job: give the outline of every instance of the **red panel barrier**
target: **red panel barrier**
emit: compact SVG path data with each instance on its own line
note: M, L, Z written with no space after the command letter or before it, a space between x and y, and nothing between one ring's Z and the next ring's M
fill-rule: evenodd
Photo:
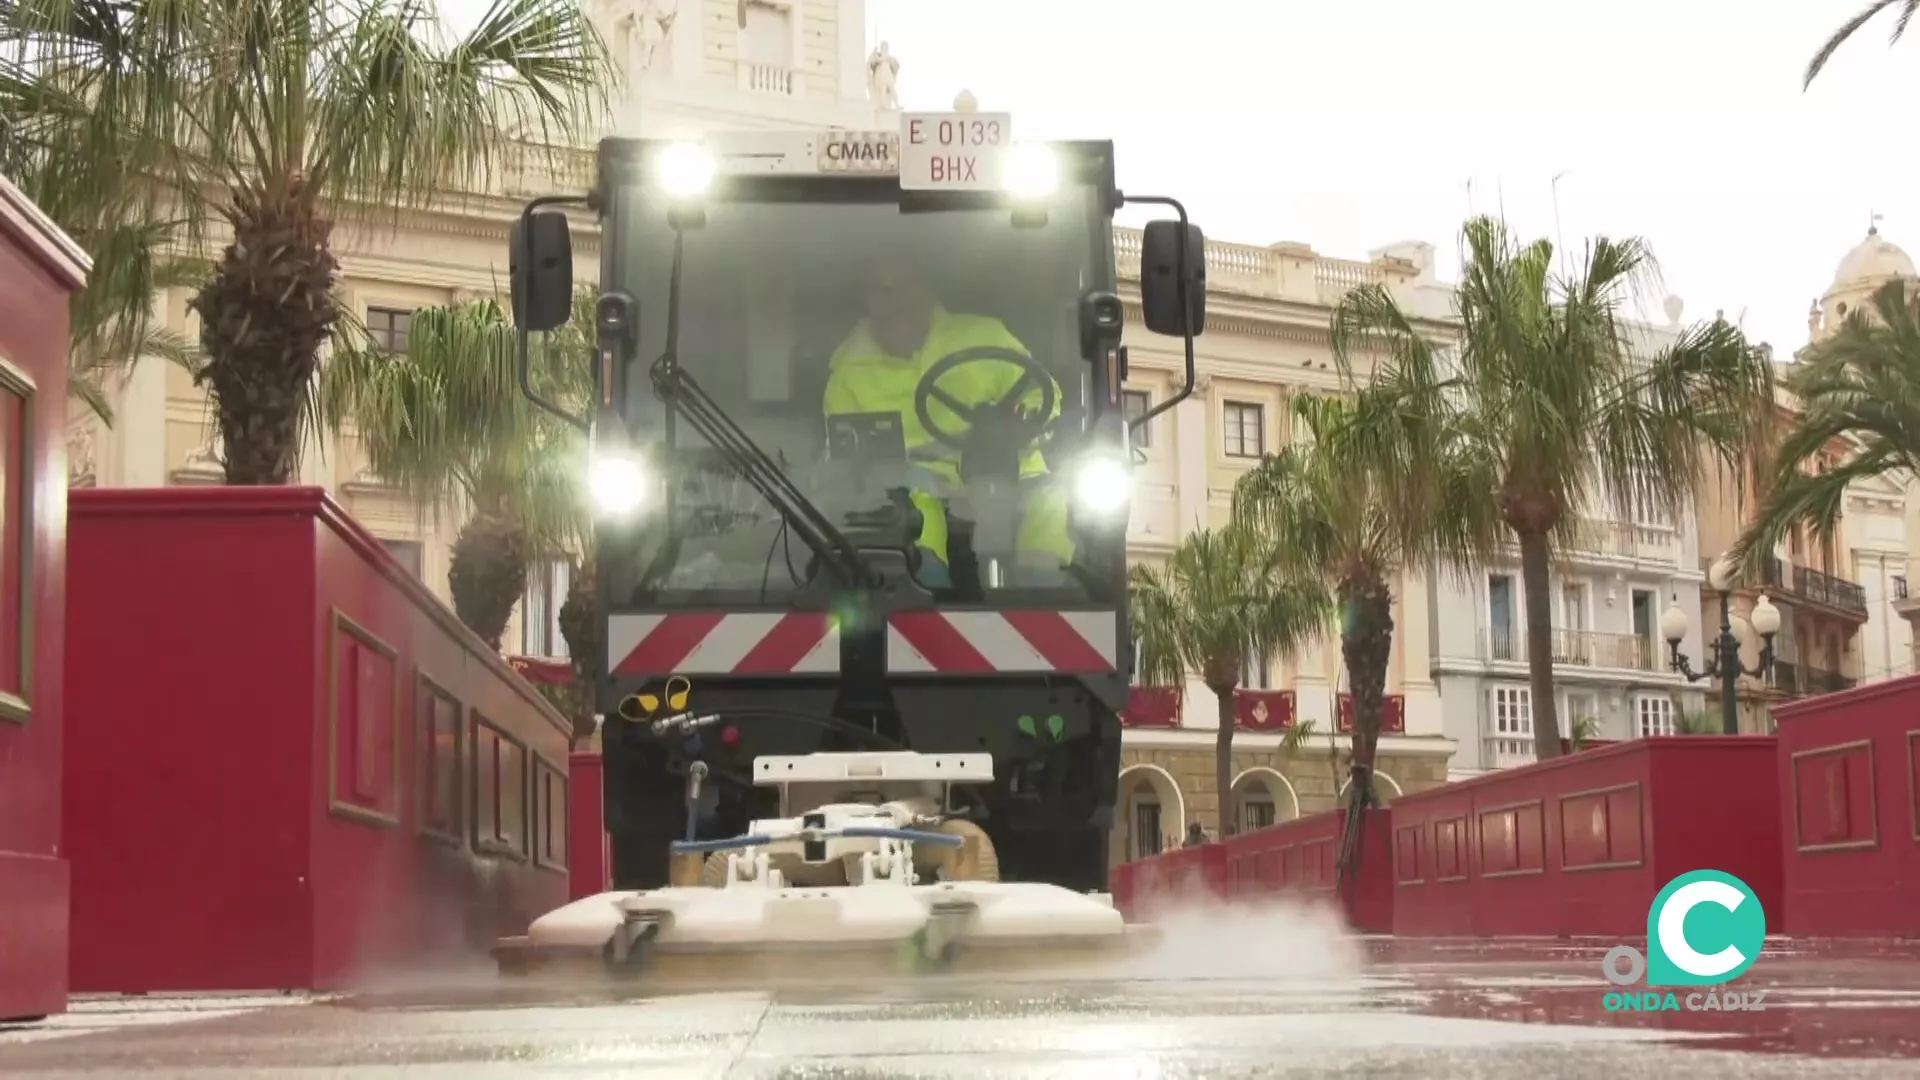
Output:
M73 987L80 991L168 991L338 987L374 971L486 946L567 899L569 725L318 488L213 488L76 491L70 533L68 694L73 735L66 749L66 850L73 864Z
M1521 768L1505 770L1402 797L1393 804L1395 898L1392 924L1396 935L1633 937L1644 934L1647 910L1659 889L1676 875L1698 869L1716 869L1735 875L1751 886L1776 925L1781 913L1780 795L1775 778L1776 740L1772 737L1677 736L1635 740Z
M1778 782L1781 789L1786 931L1795 936L1878 937L1920 937L1920 772L1920 677L1911 677L1775 707L1779 741Z
M570 789L574 794L570 811L571 828L569 897L573 900L611 890L611 861L608 835L604 827L603 778L603 759L600 753L575 751L570 757Z
M1368 933L1389 933L1393 924L1394 889L1391 808L1368 812L1362 823L1358 867L1335 896L1336 870L1347 811L1340 810L1292 820L1230 838L1225 843L1230 896L1236 897L1276 896L1334 905L1344 913L1353 929Z
M1224 898L1229 894L1226 847L1218 842L1191 847L1174 849L1153 857L1117 865L1110 875L1110 891L1117 909L1131 919L1151 914L1156 907L1169 903L1205 897Z
M17 188L0 177L0 1020L42 1016L66 1010L69 925L69 863L61 847L64 612L67 493L65 454L69 338L68 299L85 284L86 258Z

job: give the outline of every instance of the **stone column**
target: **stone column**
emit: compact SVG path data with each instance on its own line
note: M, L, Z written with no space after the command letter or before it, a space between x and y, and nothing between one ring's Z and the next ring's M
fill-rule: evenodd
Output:
M1176 544L1198 529L1205 528L1209 522L1207 421L1208 417L1207 393L1203 382L1190 397L1175 407L1167 418L1171 419L1176 442L1174 454L1175 470L1176 518L1174 540Z
M140 357L121 382L118 392L110 397L116 415L113 427L104 433L98 452L98 485L105 487L158 487L166 485L166 418L168 362L160 357ZM153 300L152 317L158 326L181 330L170 325L172 290L163 290Z
M837 96L842 102L865 103L867 94L866 65L868 50L866 19L867 11L866 0L839 0L837 18L836 66Z

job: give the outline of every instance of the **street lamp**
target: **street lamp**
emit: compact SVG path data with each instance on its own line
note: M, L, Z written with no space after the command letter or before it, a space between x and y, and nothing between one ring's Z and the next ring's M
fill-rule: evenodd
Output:
M1672 669L1693 683L1718 677L1721 683L1723 733L1730 735L1738 734L1737 682L1741 673L1764 679L1774 663L1773 641L1781 625L1781 613L1763 593L1748 618L1763 643L1757 668L1745 669L1739 655L1740 645L1732 630L1731 603L1733 569L1724 555L1709 567L1708 584L1718 594L1720 603L1720 634L1710 650L1714 657L1701 672L1695 672L1687 658L1680 653L1680 646L1690 629L1690 619L1675 597L1661 619L1662 632L1670 647Z

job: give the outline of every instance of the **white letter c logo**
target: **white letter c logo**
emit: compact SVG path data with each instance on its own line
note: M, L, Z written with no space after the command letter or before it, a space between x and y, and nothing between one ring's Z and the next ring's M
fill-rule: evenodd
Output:
M1660 947L1666 958L1683 971L1698 977L1709 978L1725 975L1748 960L1736 947L1730 945L1711 955L1703 954L1693 949L1686 939L1684 928L1685 919L1694 907L1707 903L1716 904L1730 911L1736 911L1747 897L1740 889L1721 881L1699 880L1687 884L1676 890L1663 905L1657 921Z

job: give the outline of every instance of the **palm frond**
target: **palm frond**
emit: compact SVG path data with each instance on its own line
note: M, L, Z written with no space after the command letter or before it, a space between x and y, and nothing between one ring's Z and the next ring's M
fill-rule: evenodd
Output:
M1887 10L1898 7L1899 9L1890 37L1890 45L1900 41L1915 13L1920 10L1920 0L1872 0L1868 6L1841 25L1811 58L1803 76L1803 89L1810 87L1811 82L1822 72L1837 50L1867 24Z
M1798 419L1778 442L1762 475L1761 506L1731 552L1744 571L1753 572L1797 527L1810 526L1818 540L1832 536L1839 525L1849 485L1874 477L1920 475L1920 310L1908 298L1906 284L1895 280L1877 290L1870 305L1850 313L1833 334L1810 347L1785 382L1798 407ZM1822 466L1837 443L1857 448L1831 468Z
M1188 672L1198 673L1213 689L1232 688L1249 659L1289 658L1328 629L1332 597L1321 580L1291 575L1271 540L1253 529L1233 525L1195 532L1184 539L1163 567L1137 563L1130 572L1131 618L1140 647L1142 680L1153 685L1183 686Z
M579 433L537 409L522 396L518 383L517 332L498 303L490 299L449 307L423 308L413 313L405 353L394 355L366 343L336 349L316 385L319 421L338 434L352 433L377 476L406 492L432 514L462 501L493 510L509 510L522 525L535 554L567 551L584 532L578 477L585 473L585 449ZM590 371L585 351L564 352L564 344L550 345L532 369L538 388L561 401L580 402L588 395Z

